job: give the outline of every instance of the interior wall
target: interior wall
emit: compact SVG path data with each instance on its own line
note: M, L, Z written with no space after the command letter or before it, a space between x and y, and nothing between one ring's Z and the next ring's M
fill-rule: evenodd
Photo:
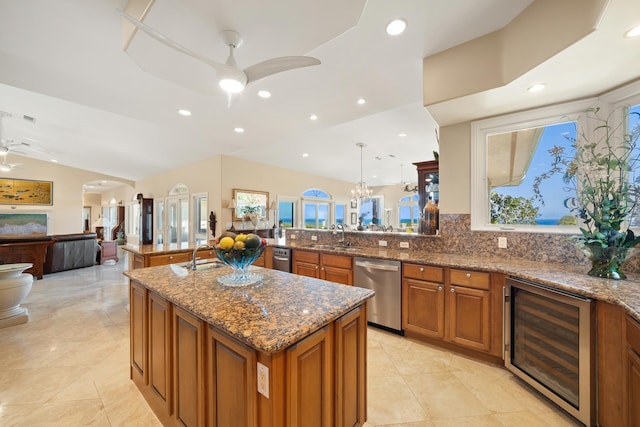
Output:
M101 209L102 193L91 193L85 192L83 196L83 206L89 206L91 209L91 213L89 225L90 231L95 229L91 226L98 218L101 213Z
M471 167L470 160L470 152L471 122L466 122L440 128L440 156L439 161L440 183L440 212L444 214L470 214L470 171Z
M89 171L68 167L53 163L15 155L11 155L10 162L22 163L21 165L10 172L1 174L3 178L13 178L48 181L53 181L53 206L2 205L0 209L3 213L27 212L42 213L48 213L49 217L48 234L57 234L78 233L82 232L82 209L84 205L83 194L83 184L89 181L100 180L115 180L122 181L122 179Z

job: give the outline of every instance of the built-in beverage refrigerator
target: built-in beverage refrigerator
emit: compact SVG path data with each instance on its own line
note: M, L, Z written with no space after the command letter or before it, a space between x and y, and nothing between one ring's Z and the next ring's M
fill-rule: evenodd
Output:
M595 335L594 318L595 303L591 300L578 295L519 279L508 278L505 290L505 367L547 397L572 416L587 426L595 425Z

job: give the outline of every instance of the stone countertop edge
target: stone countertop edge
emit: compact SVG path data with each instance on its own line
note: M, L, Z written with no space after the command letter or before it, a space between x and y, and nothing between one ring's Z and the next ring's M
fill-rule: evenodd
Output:
M124 271L126 276L211 325L255 349L267 354L273 354L287 348L355 308L374 295L373 291L365 289L253 266L250 270L264 276L263 282L254 285L240 286L228 286L218 283L217 278L233 271L228 267L192 272L177 264Z

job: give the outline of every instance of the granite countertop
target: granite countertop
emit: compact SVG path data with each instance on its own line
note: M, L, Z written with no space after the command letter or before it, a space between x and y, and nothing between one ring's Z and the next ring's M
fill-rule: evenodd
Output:
M636 320L640 322L640 277L633 274L627 274L628 280L615 280L594 278L587 275L588 266L546 263L515 259L474 257L452 254L378 248L359 248L355 251L310 248L309 243L301 244L292 242L286 245L279 246L312 251L319 251L337 254L385 259L389 259L448 267L470 269L502 273L515 277L536 282L554 288L621 306Z
M141 255L157 255L177 253L193 251L198 246L194 243L173 243L171 244L159 244L139 245L127 244L121 247L122 249L127 251Z
M356 307L375 294L372 290L357 287L342 285L317 279L251 266L251 270L265 276L260 284L237 287L225 286L216 281L219 276L231 273L231 268L224 267L192 272L176 264L125 271L125 275L220 330L261 352L272 354L291 346L320 328Z

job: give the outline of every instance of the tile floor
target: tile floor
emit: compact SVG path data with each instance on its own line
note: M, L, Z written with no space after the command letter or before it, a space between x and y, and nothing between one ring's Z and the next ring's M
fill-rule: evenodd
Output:
M48 275L34 283L32 290L23 305L28 308L31 318L29 323L0 329L0 426L158 426L158 421L129 379L129 337L127 304L128 286L122 272L127 260L122 257L117 264L91 267ZM578 425L545 400L537 395L504 370L370 327L368 350L369 354L368 367L369 417L365 427L381 426L398 427L463 426L571 426Z

